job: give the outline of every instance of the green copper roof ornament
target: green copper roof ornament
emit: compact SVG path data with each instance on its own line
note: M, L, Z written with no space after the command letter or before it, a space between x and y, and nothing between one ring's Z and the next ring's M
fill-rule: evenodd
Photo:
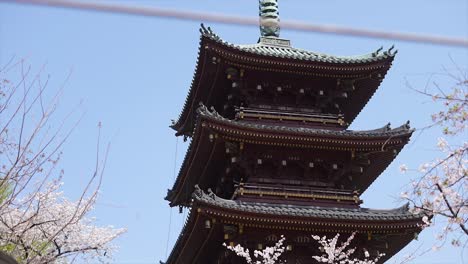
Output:
M260 27L261 37L274 37L278 38L280 31L278 4L278 0L259 0L259 5Z

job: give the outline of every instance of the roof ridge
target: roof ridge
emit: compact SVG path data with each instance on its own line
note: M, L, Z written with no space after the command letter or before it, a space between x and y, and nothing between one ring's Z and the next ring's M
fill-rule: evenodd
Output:
M305 214L314 214L318 216L326 216L335 213L345 217L351 212L362 216L360 217L369 217L373 219L381 217L383 218L387 217L394 218L403 217L403 219L414 218L419 218L423 216L423 213L415 213L411 212L408 203L396 208L388 209L354 208L336 207L329 207L297 205L278 204L251 202L247 202L236 200L232 200L224 199L218 196L209 189L207 192L203 191L197 183L194 188L192 195L194 202L199 202L215 206L225 207L233 209L242 209L254 212L267 213L274 213L274 210L279 210L284 213L284 209L288 209L292 215Z
M323 62L344 63L342 62L355 63L363 63L381 60L389 57L393 57L397 54L398 50L393 51L394 45L382 53L383 47L379 48L373 52L369 53L354 55L333 55L325 53L307 50L302 48L298 48L290 46L274 45L266 43L242 44L235 44L224 40L209 27L205 27L203 23L201 25L200 32L203 36L238 50L246 52L251 52L259 54L276 56L272 53L272 54L265 53L261 48L275 48L292 51L292 54L275 54L280 57L304 60L313 60L313 56L317 58L321 61L320 59L332 59L332 61L327 60ZM300 54L305 53L307 54Z
M392 129L390 127L390 123L380 128L368 130L338 130L340 131L319 128L303 127L293 127L269 124L257 124L251 123L235 120L231 120L224 117L217 112L214 107L210 107L210 109L200 102L199 106L196 111L199 116L203 116L212 119L226 123L245 126L245 127L250 128L274 129L277 130L303 132L320 132L324 134L337 135L347 135L345 134L361 136L371 135L388 134L392 135L397 134L404 134L411 133L415 130L410 128L409 121L402 125L396 128Z

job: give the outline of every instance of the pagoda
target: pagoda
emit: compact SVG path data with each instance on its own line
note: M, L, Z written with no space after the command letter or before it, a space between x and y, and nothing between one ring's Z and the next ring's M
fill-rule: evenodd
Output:
M366 249L373 255L384 253L383 262L395 254L420 233L423 215L411 213L407 205L392 210L363 209L360 196L386 168L408 142L413 131L407 123L392 129L389 124L373 130L353 131L347 129L378 88L392 64L396 51L379 49L366 55L345 57L335 56L294 48L289 40L280 38L277 0L260 0L260 26L261 36L255 45L238 45L224 41L208 27L201 26L200 46L194 77L181 114L171 127L176 131L176 135L192 139L176 180L166 198L172 206L187 207L190 211L185 224L166 263L171 264L199 263L204 264L246 263L243 259L226 249L222 244L235 245L239 244L252 250L274 245L284 234L286 249L281 258L289 263L316 263L311 255L320 255L319 246L310 236L317 235L332 237L339 233L345 237L356 231L353 246Z

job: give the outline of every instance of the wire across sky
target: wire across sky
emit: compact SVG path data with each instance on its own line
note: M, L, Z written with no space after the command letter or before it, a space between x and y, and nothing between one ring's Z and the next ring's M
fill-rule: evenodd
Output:
M196 12L166 9L144 6L132 6L106 2L91 2L68 0L0 0L0 2L23 4L83 10L132 15L162 18L208 22L239 25L246 26L258 26L258 17L245 17L203 12ZM333 25L323 25L306 23L298 21L287 21L281 21L281 28L299 31L330 34L346 36L369 38L383 39L418 43L423 44L432 44L468 48L468 39L448 37L435 35L427 35L412 33L392 32L355 28Z

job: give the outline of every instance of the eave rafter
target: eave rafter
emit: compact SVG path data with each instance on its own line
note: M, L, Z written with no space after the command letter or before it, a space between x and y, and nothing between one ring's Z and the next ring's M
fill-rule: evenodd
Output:
M377 210L361 208L349 210L337 208L304 207L298 208L290 207L286 211L280 206L276 208L270 205L253 203L240 203L235 201L222 199L210 191L206 192L197 187L192 195L192 209L189 213L187 220L166 263L168 264L194 262L204 254L208 254L209 249L215 247L220 249L223 242L228 243L231 238L247 232L265 230L266 234L271 234L271 229L292 234L333 234L340 233L344 234L355 232L374 246L384 246L383 250L388 250L388 244L392 245L390 254L393 255L418 235L422 228L422 213L415 214L411 213L407 204L395 209L383 210Z
M407 204L399 208L387 210L375 210L362 208L354 209L312 207L308 206L294 207L288 206L286 211L286 207L279 205L271 205L260 203L250 203L225 200L210 192L206 193L196 186L193 196L193 208L200 214L205 215L209 218L215 218L222 222L229 224L234 224L258 228L328 232L348 231L369 232L383 234L396 233L404 231L408 231L419 232L421 229L423 213L415 214L411 213Z
M226 119L220 115L213 109L209 110L206 106L202 105L197 109L200 117L197 122L201 122L202 128L209 129L212 133L230 140L249 143L292 147L315 148L325 148L341 150L368 151L385 151L396 146L402 146L406 144L413 131L410 127L408 123L394 129L390 129L388 125L381 129L366 131L337 131L318 129L303 127L295 127L257 123L244 122Z
M350 155L356 155L357 163L361 158L364 162L375 161L363 175L363 169L358 172L357 187L361 194L390 163L408 141L413 131L407 124L391 130L388 125L379 129L367 131L334 131L305 128L298 128L292 129L282 126L250 124L226 119L219 115L216 111L207 109L204 105L200 105L193 138L173 188L168 193L167 200L171 201L171 206L183 205L188 207L189 197L195 185L206 178L205 173L214 158L220 159L219 153L224 153L226 147L220 142L236 142L240 145L247 144L294 148L310 148L331 151L349 151ZM344 177L337 174L333 177Z
M234 67L244 70L262 72L272 72L288 74L298 76L305 76L336 79L338 83L346 84L352 82L357 90L348 99L358 106L343 106L343 111L349 114L345 115L345 122L350 124L374 93L389 69L396 53L390 49L382 53L380 49L375 52L365 55L349 57L339 57L288 47L283 47L261 43L250 45L236 45L224 41L209 28L201 27L201 32L199 53L194 76L182 111L178 119L170 126L177 131L176 135L192 136L193 124L195 113L199 101L211 106L212 92L216 85L216 81L220 75L219 71L224 67Z

